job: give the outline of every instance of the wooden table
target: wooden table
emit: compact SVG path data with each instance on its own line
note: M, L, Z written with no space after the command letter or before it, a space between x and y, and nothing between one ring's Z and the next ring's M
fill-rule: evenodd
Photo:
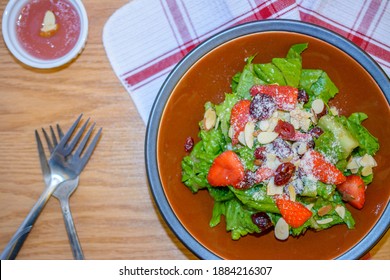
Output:
M146 128L128 94L114 74L107 58L102 42L102 31L105 23L115 10L126 4L129 0L109 0L103 1L83 0L90 22L88 43L81 56L73 63L62 69L52 71L36 70L25 67L14 58L7 49L1 38L0 43L0 213L0 249L2 250L42 192L44 185L38 159L34 134L35 129L46 128L57 123L67 129L80 113L84 113L85 118L89 117L103 128L103 135L94 154L80 177L80 185L71 198L71 209L86 259L197 259L176 237L166 225L154 203L148 184L144 164L144 140ZM18 255L18 259L73 259L58 201L52 198L48 202ZM374 259L390 259L390 231L372 250L370 255ZM0 11L2 15L8 1L0 0Z

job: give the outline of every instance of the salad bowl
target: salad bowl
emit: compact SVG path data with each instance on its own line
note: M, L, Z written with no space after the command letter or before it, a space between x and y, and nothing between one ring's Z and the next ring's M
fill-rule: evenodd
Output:
M197 47L178 63L161 87L153 107L148 124L145 145L146 168L150 187L157 206L166 222L179 239L197 256L202 259L359 259L371 249L388 230L390 222L390 212L389 201L390 193L389 180L390 168L386 161L390 156L390 148L386 143L390 136L389 122L390 118L389 102L390 94L389 79L377 64L366 53L344 38L326 29L310 24L288 20L268 20L243 24L217 34ZM219 225L213 227L209 225L213 208L213 200L207 192L201 190L194 194L183 184L181 162L187 154L184 147L187 138L191 137L198 142L199 123L204 117L204 106L207 101L217 104L223 101L226 93L231 92L231 78L245 66L247 58L255 55L254 62L265 63L276 57L284 57L291 45L307 43L308 47L302 54L302 66L307 69L322 69L327 73L340 91L329 104L338 108L340 114L347 116L354 112L363 112L369 116L364 125L379 141L380 149L375 156L377 165L374 169L374 179L366 191L366 201L363 209L358 210L346 205L356 222L354 229L349 229L344 225L337 225L322 231L309 230L299 237L290 237L283 241L277 240L271 232L264 234L251 234L234 241L226 230L223 219Z

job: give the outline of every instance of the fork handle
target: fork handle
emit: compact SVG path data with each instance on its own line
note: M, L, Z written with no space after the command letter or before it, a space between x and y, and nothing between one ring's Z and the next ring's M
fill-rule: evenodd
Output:
M83 260L84 258L83 252L78 237L73 220L69 205L68 200L65 201L61 199L60 201L64 220L66 229L71 247L74 258L74 259L79 260Z
M53 192L54 192L56 185L53 184L45 188L38 200L28 214L25 219L19 227L1 254L0 259L3 260L9 259L11 260L15 259L23 244L31 230L34 224L45 205Z

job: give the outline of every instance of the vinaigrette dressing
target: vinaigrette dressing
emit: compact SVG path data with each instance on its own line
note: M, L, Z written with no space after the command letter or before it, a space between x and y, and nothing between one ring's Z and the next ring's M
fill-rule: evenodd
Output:
M22 9L16 23L17 36L19 41L25 50L31 55L37 58L46 60L60 58L73 49L80 35L81 26L80 25L80 18L74 6L68 0L31 0ZM44 19L48 12L54 13L57 29L43 37L42 30L44 26Z

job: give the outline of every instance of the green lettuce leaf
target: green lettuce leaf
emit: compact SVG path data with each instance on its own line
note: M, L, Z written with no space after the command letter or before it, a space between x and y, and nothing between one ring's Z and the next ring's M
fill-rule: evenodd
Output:
M310 228L317 231L323 230L339 224L344 224L350 229L354 229L355 222L349 210L345 206L338 192L334 192L332 196L328 200L320 197L315 199L305 198L301 198L301 202L307 205L312 205L311 210L313 214L311 218L307 221L300 227L296 228L291 228L290 231L293 236L297 236L303 234L306 230ZM330 206L331 210L327 214L323 215L319 215L318 212L323 206ZM343 218L336 212L336 207L344 207L345 211L345 214Z
M273 60L272 58L272 63L280 70L283 75L287 85L297 88L299 85L301 73L302 65L301 60L298 58L274 58Z
M251 233L260 233L260 229L253 223L251 217L256 211L246 207L239 201L236 199L232 199L224 202L215 202L213 210L212 217L210 221L210 226L213 227L219 224L222 215L226 216L225 217L226 225L226 230L231 232L231 236L233 240L237 240L241 237Z
M249 90L253 85L262 83L261 82L260 80L257 76L254 71L252 61L254 57L254 56L247 59L247 63L244 67L242 73L240 74L238 83L236 87L235 86L236 92L233 92L241 99L250 99L251 97Z
M286 83L284 77L282 73L278 68L277 66L271 63L268 63L264 64L254 64L253 67L254 71L261 81L261 84L272 84L285 85Z
M239 156L242 163L245 167L246 170L249 170L254 171L255 169L255 163L254 165L255 159L254 155L255 147L252 148L252 149L246 146L242 146L236 145L238 146L233 147L233 151Z
M300 44L296 44L291 46L287 54L286 58L289 58L298 59L302 61L301 53L308 47L308 43L302 43Z
M215 109L217 117L217 122L216 126L220 129L224 136L226 141L228 141L229 137L228 138L228 133L230 125L230 118L232 107L238 102L239 98L236 94L227 93L226 92L224 101L217 105L215 105Z
M305 107L310 108L312 102L316 99L321 99L327 104L329 100L335 96L338 92L338 89L327 74L327 73L321 70L313 70L303 69L301 73L299 88L304 89L307 93L309 97L309 101L305 105Z
M232 92L236 92L237 91L237 87L240 79L241 73L242 72L238 72L233 76L232 80L231 85Z
M212 163L216 156L220 154L225 148L225 140L223 135L221 131L213 129L208 131L200 130L199 136L201 139L194 147L189 155L183 158L182 163L182 182L194 193L201 189L205 188L209 186L207 179L207 175Z
M230 189L241 202L246 205L254 209L258 212L276 213L280 213L272 197L266 194L266 186L261 185L257 185L248 189L242 190L232 188L234 187L229 187Z
M208 190L211 197L216 201L220 202L229 200L235 197L233 193L231 192L229 188L225 187L209 187Z

